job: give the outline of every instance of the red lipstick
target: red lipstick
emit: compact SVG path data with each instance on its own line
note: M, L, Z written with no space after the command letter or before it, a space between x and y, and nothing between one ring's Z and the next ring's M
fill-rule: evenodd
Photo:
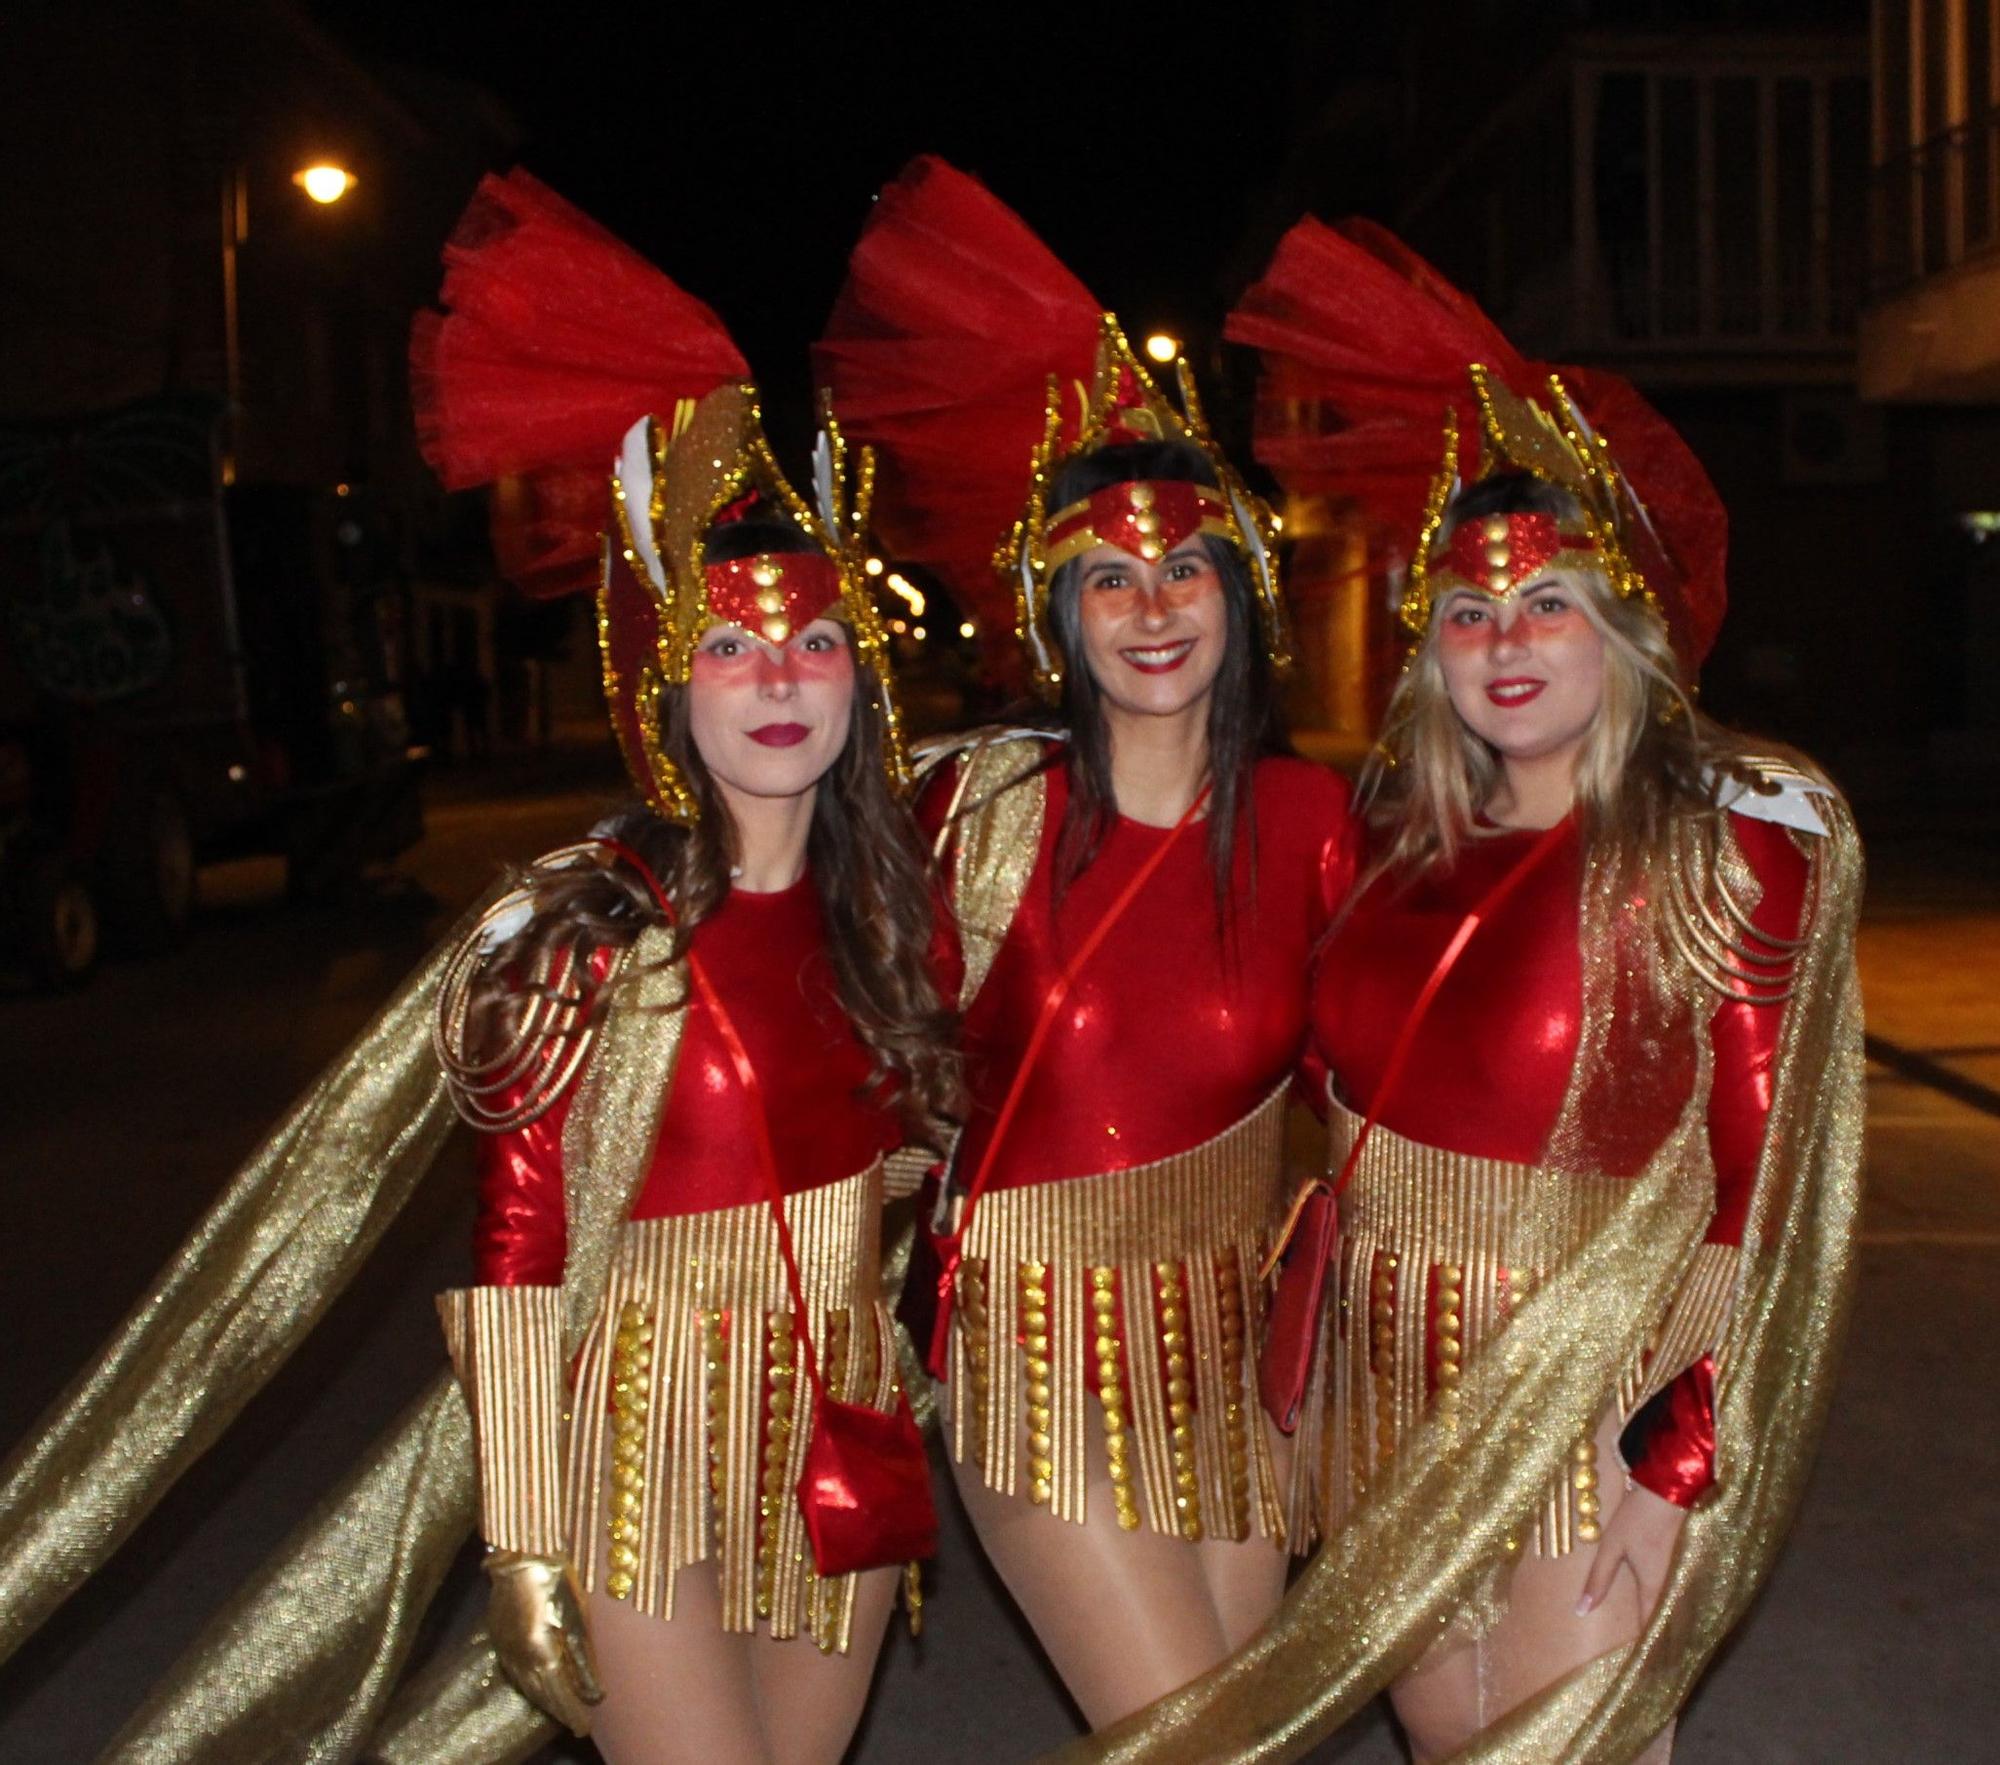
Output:
M1545 680L1515 677L1490 681L1485 689L1486 695L1492 703L1503 708L1511 708L1523 705L1538 697L1548 684Z
M750 739L768 747L788 747L796 745L806 739L810 732L809 727L799 723L782 722L764 725L748 731Z

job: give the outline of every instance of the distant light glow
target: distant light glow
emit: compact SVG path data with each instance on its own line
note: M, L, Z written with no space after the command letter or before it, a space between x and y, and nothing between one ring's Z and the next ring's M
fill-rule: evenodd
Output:
M1147 355L1156 363L1164 365L1172 362L1180 352L1180 341L1170 334L1155 331L1146 338L1144 347Z
M901 619L892 619L889 623L889 628L893 633L900 634L906 633L908 629L907 623Z
M354 177L342 167L329 163L317 163L294 173L293 182L318 204L327 205L340 201L356 184Z
M886 578L887 586L907 604L912 614L921 617L926 611L926 599L922 592L899 573L891 572Z
M970 639L976 637L976 626L970 621L963 621L959 627L959 634L961 638Z
M878 557L870 556L865 561L864 567L867 574L872 577L881 575L885 568L883 560Z
M928 635L926 629L923 625L919 624L912 628L911 635L919 642L924 641Z

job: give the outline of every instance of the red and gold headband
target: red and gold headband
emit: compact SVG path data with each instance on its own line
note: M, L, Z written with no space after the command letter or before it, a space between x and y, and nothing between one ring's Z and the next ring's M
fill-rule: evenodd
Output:
M1195 534L1207 534L1233 541L1236 532L1227 503L1217 490L1187 481L1139 480L1109 485L1049 516L1046 531L1047 568L1053 571L1099 545L1111 545L1148 562L1156 562Z
M1546 570L1566 567L1601 568L1603 560L1595 535L1578 522L1565 526L1549 513L1518 512L1469 518L1458 523L1429 568L1430 593L1434 601L1455 589L1467 589L1498 600Z
M704 565L707 608L716 621L736 626L771 643L783 644L796 632L821 616L843 617L842 582L839 567L823 553L762 554Z

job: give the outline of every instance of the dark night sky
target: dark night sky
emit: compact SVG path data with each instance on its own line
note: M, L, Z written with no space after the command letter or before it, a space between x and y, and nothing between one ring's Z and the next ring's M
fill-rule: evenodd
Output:
M1069 266L1135 330L1161 323L1198 338L1220 317L1222 272L1285 160L1298 89L1284 44L1294 4L1223 6L823 6L793 24L755 7L470 5L463 0L315 0L313 16L365 62L414 65L478 84L501 100L521 128L520 161L640 248L723 316L776 402L793 403L805 392L805 347L823 323L872 192L916 152L934 151L982 177L1037 228ZM1313 34L1324 41L1327 11L1380 16L1377 7L1318 5Z

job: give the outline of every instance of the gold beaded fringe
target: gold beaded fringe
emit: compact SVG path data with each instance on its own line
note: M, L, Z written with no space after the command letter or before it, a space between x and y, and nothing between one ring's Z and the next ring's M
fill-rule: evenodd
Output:
M747 1632L764 1625L776 1639L808 1631L823 1650L847 1649L855 1577L822 1581L814 1572L795 1493L810 1435L813 1400L798 1357L795 1323L770 1209L761 1204L629 1223L624 1230L603 1309L579 1350L564 1487L565 1526L582 1579L654 1616L671 1617L677 1569L711 1557L719 1563L725 1629ZM827 1387L835 1396L887 1410L896 1398L896 1365L888 1315L878 1296L881 1166L787 1199L786 1207Z
M1284 1537L1283 1506L1257 1402L1250 1346L1262 1330L1262 1292L1253 1277L1281 1206L1284 1090L1201 1147L1130 1170L994 1191L975 1210L959 1271L950 1367L952 1451L976 1463L990 1488L1027 1497L1061 1519L1083 1522L1090 1471L1089 1436L1097 1432L1118 1523L1188 1539ZM1097 1390L1095 1431L1086 1421L1093 1379Z
M1296 1533L1333 1530L1376 1480L1392 1475L1399 1446L1429 1408L1450 1422L1464 1365L1575 1247L1599 1229L1629 1191L1619 1178L1563 1177L1532 1167L1458 1154L1403 1138L1377 1125L1342 1206L1338 1306L1331 1306L1296 1445L1308 1476L1295 1481L1289 1518ZM1665 1322L1640 1360L1623 1371L1617 1393L1620 1421L1721 1339L1741 1252L1734 1246L1703 1244ZM1566 1471L1548 1489L1537 1520L1534 1550L1558 1556L1597 1537L1600 1507L1595 1441L1578 1440ZM1336 1102L1331 1109L1332 1161L1339 1165L1361 1121Z

